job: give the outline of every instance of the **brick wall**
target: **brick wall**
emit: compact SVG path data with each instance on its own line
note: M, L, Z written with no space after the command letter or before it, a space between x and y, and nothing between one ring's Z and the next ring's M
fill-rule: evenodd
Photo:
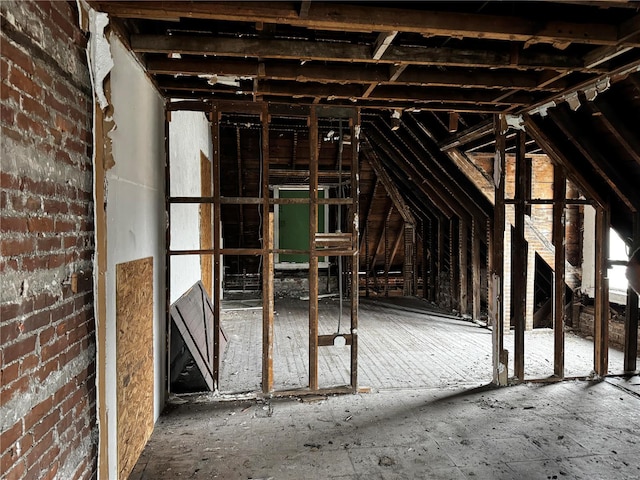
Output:
M91 90L85 55L86 40L78 27L76 2L2 1L0 5L1 22L1 76L0 120L1 124L0 261L0 337L1 359L0 422L0 470L6 479L77 479L95 477L96 467L95 344L91 272L93 248L93 215L91 161ZM72 291L70 284L72 273L79 273L78 288Z

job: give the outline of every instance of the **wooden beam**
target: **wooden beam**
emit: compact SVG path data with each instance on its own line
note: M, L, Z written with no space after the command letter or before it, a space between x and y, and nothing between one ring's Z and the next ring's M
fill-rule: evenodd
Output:
M351 176L351 196L353 203L351 210L351 228L354 254L351 257L351 282L350 297L351 301L350 318L350 332L352 340L350 349L351 359L351 373L350 382L353 393L356 393L358 388L358 323L359 287L359 252L358 247L359 225L359 209L360 199L358 193L360 191L359 184L359 151L360 137L359 133L361 121L360 110L356 108L355 115L350 121L350 132L352 141Z
M269 200L269 170L270 166L269 155L269 116L266 105L263 105L263 111L261 115L261 126L262 130L261 141L262 183L261 187L263 198L262 208L263 228L262 232L263 242L262 246L263 252L262 272L263 282L262 298L263 304L262 318L263 322L262 329L263 340L262 351L262 389L265 394L273 391L273 357L274 333L274 214Z
M492 120L486 120L469 129L457 133L438 143L438 147L443 151L460 147L486 136L492 134L494 128L494 124Z
M361 224L364 225L364 232L369 232L368 224L369 226L369 217L372 209L373 201L376 195L376 193L380 183L379 177L376 178L372 192L370 196L366 211L363 217L362 216ZM366 245L365 241L365 237L366 236L362 235L360 241L359 251L363 249L364 245Z
M415 226L416 220L397 187L391 178L375 153L370 146L365 144L363 147L363 152L377 177L384 187L387 193L392 200L396 209L404 221Z
M318 3L303 17L300 10L290 3L272 2L199 2L186 4L162 2L110 2L102 0L88 2L97 10L105 12L115 17L169 19L173 20L182 17L223 20L227 21L277 23L315 29L355 32L390 31L397 30L431 36L449 36L510 41L558 44L577 43L599 45L614 45L628 42L635 45L632 40L637 28L635 17L621 27L620 32L616 25L601 23L576 23L551 20L546 23L518 16L480 14L421 10L328 3Z
M604 208L598 207L596 211L595 238L595 263L594 306L594 370L597 375L603 376L608 373L608 354L609 300L609 284L607 276L608 267L609 235L610 224L609 219L609 212Z
M245 38L205 37L178 35L155 35L133 34L131 38L131 49L137 53L157 53L168 54L175 53L195 55L212 55L241 58L270 59L282 59L315 61L402 64L460 67L483 67L510 68L519 70L538 69L544 68L558 70L586 70L582 59L572 56L560 54L543 54L529 51L521 53L517 64L513 64L510 49L483 50L475 49L461 50L452 48L412 47L389 45L383 59L375 60L371 58L371 46L363 44L353 44L330 42L312 42L301 40L289 40ZM588 73L595 73L592 68Z
M564 378L565 339L564 335L565 315L565 264L566 256L565 252L566 202L566 177L563 167L554 164L554 178L553 193L554 197L553 216L553 242L555 249L554 272L553 318L554 332L554 377Z
M403 274L403 296L412 296L416 293L415 270L416 262L414 261L416 240L415 225L405 223L403 235L404 237L404 251Z
M382 57L397 35L399 31L390 31L388 32L382 32L379 34L373 47L372 57L374 60L378 60L382 58Z
M385 245L386 227L388 220L393 212L393 202L389 201L383 217L383 223L380 234L376 243L376 248L374 249L374 253L372 261L371 270L375 271L377 260L380 253L380 248Z
M559 128L605 182L624 204L634 213L637 209L636 205L640 205L640 197L637 193L637 188L630 186L626 177L613 166L593 141L572 119L566 111L559 109L549 110L549 114Z
M627 301L625 319L624 356L624 372L635 372L637 368L638 342L639 304L638 295L632 288L628 287L627 292ZM640 214L635 214L633 222L633 239L631 253L640 247Z
M640 165L640 141L636 132L629 128L628 122L622 119L617 111L609 105L607 101L599 97L593 102L588 102L588 106L598 117L598 119L613 136L628 154L630 158Z
M318 285L318 257L312 254L309 258L309 386L310 390L318 390ZM318 209L318 120L316 108L314 107L310 111L309 124L310 171L309 192L310 202L309 211L309 249L314 253L316 248L315 238L317 231Z
M308 18L308 16L311 4L311 0L304 0L300 2L299 14L299 18L303 19Z
M460 311L461 298L460 279L459 246L460 246L459 231L459 219L455 218L450 219L449 228L449 267L450 289L451 308Z
M601 206L606 204L599 192L592 187L590 182L586 179L580 171L575 168L570 160L559 150L555 147L554 143L544 132L542 128L540 128L530 115L524 115L525 128L527 132L550 158L557 164L562 166L573 183L589 198Z
M504 349L504 330L505 326L504 315L504 252L505 212L504 197L505 199L506 140L505 136L507 131L506 120L503 115L496 115L494 119L496 140L496 156L494 168L494 176L495 192L493 230L490 244L491 248L490 271L491 278L490 315L492 328L493 360L493 382L499 385L506 385L508 378L508 364L507 353Z
M469 262L468 253L468 243L469 227L467 222L462 218L459 223L459 263L460 303L460 314L464 315L468 314L468 274L467 274Z
M220 195L221 197L220 163L221 165L220 131L219 122L220 118L220 114L215 105L212 106L210 118L213 153L212 165L214 206L213 219L213 264L214 278L213 287L214 341L214 352L213 375L214 389L219 389L220 363L219 353L220 339L220 324L222 295L221 254L221 225L222 221Z
M480 238L482 231L478 220L474 219L472 223L472 278L471 282L472 286L472 313L473 319L477 321L480 320L481 314L481 290L482 286L481 267L481 257L480 250L481 238Z
M519 129L516 134L515 208L515 214L514 231L512 236L513 252L511 260L512 300L515 329L514 334L514 376L520 380L524 380L524 361L526 318L526 299L527 293L526 288L528 247L525 237L525 221L526 207L525 202L526 194L529 190L530 179L527 174L526 161L526 133Z

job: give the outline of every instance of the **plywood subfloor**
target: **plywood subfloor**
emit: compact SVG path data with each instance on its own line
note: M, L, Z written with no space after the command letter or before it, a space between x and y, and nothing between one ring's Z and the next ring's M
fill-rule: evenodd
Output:
M359 386L371 386L374 390L485 384L491 381L491 331L472 322L429 311L420 299L391 298L387 299L361 300L359 318ZM223 311L222 324L229 337L229 343L221 369L220 388L222 392L260 391L262 316L261 309ZM308 302L294 299L276 299L274 325L274 384L276 391L307 386L308 377ZM550 329L526 332L525 349L525 374L528 379L546 378L553 374L553 333ZM320 347L319 380L321 387L349 384L349 347ZM569 377L590 376L593 363L593 343L568 332L566 336L565 374ZM336 333L338 319L338 300L334 298L320 299L319 322L321 334ZM610 372L622 372L622 352L610 348ZM348 333L348 310L345 306L341 333ZM513 353L513 335L506 334L505 347Z

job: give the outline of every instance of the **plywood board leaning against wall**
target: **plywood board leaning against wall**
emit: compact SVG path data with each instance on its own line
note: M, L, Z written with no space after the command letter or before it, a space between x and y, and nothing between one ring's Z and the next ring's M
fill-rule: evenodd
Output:
M116 265L116 288L117 410L118 458L119 479L127 479L153 430L154 400L153 327L153 258L150 257Z
M200 212L200 249L213 249L212 227L213 211L213 205L210 203L204 203L199 206ZM204 152L200 151L201 179L201 193L202 197L211 197L213 193L211 162L207 157ZM213 288L213 259L212 255L200 255L202 282L210 298L212 298Z

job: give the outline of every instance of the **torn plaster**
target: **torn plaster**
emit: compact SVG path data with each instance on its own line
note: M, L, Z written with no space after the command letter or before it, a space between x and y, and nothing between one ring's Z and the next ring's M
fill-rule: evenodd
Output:
M522 115L508 115L510 114L506 115L506 120L508 127L517 130L525 131L524 121Z
M89 43L90 67L92 81L94 88L94 93L101 109L105 110L109 104L103 86L106 78L109 74L114 65L109 42L105 34L105 29L109 23L108 14L89 9L89 29L91 34Z
M562 98L567 102L567 103L571 109L571 110L575 111L579 108L581 104L579 99L578 92L574 92L572 93L567 95Z
M533 109L528 113L531 115L538 114L542 117L546 117L548 113L548 109L557 106L556 102L555 101L551 101Z

